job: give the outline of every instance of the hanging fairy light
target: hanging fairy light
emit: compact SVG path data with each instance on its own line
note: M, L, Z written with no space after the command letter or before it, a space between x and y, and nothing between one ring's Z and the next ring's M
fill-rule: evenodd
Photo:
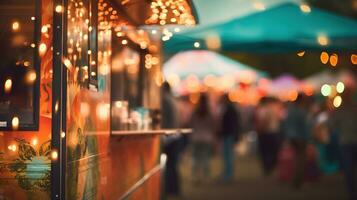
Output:
M12 118L12 128L13 130L17 130L19 126L19 118L15 116L15 117Z
M303 3L303 4L300 5L300 10L305 13L310 13L311 11L311 7L308 5Z
M330 85L326 84L324 84L321 88L321 94L326 97L330 95L332 91L332 89Z
M351 57L351 63L355 65L357 65L357 55L356 54L352 54Z
M338 62L338 55L334 53L334 54L331 55L329 60L331 65L331 66L336 67L336 66Z
M320 59L323 64L327 64L329 60L329 56L327 52L322 52L320 56Z
M305 51L300 51L302 52L298 52L297 54L299 57L303 57L305 55Z
M17 31L19 31L20 27L20 23L17 21L16 21L12 23L12 30L16 32Z
M339 93L343 93L345 89L345 86L343 82L338 82L336 85L336 91Z
M342 102L342 97L340 96L335 96L333 100L333 104L335 108L337 108L341 106Z
M4 88L5 93L9 93L11 91L12 87L12 79L9 78L5 81Z
M194 42L194 46L195 48L199 48L200 47L200 43L198 42Z
M319 35L317 38L317 42L322 46L327 46L329 44L329 40L327 36L325 35Z
M147 24L157 24L161 25L170 24L193 25L196 23L191 11L190 7L187 1L182 0L178 1L170 0L153 0L150 6L151 10L151 14L147 20L144 22Z

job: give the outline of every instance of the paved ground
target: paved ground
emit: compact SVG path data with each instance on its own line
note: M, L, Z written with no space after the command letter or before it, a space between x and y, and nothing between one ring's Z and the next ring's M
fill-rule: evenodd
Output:
M183 198L169 198L169 200L179 199L188 200L268 200L272 199L283 200L332 200L340 200L347 199L344 187L343 178L341 174L337 174L323 177L317 182L304 184L303 188L298 190L294 189L285 183L282 183L276 180L275 176L267 177L262 177L260 171L258 160L253 156L247 156L236 159L236 173L235 180L230 183L224 183L217 181L218 174L220 170L220 162L218 158L215 158L212 163L213 178L205 183L198 184L193 182L190 175L190 159L186 156L181 163Z

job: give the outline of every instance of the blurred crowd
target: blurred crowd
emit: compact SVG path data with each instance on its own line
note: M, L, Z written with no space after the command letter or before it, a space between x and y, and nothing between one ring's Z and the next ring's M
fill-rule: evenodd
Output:
M281 181L291 185L291 187L299 189L306 181L318 181L321 176L327 176L334 173L344 172L347 190L351 199L357 199L356 179L354 172L356 167L357 155L357 100L354 91L348 88L341 94L342 102L337 108L329 98L323 98L319 96L307 96L299 93L295 101L284 102L274 97L263 97L258 105L252 106L240 105L236 102L232 102L227 94L223 94L217 98L213 98L209 94L201 93L195 102L187 97L174 98L171 93L169 84L165 83L163 88L162 101L162 128L192 128L193 132L187 135L163 138L163 149L167 157L167 162L165 176L165 194L169 196L181 196L179 166L181 152L188 151L192 159L191 180L196 184L209 181L215 181L224 183L233 181L235 170L239 168L234 167L237 145L241 142L242 138L253 135L256 140L257 153L261 161L262 175L267 176L275 176ZM222 169L218 180L212 180L211 167L210 163L214 154L219 154L222 162Z

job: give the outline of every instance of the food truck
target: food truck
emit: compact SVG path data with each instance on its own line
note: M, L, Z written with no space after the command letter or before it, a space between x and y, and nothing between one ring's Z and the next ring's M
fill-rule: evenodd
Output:
M161 177L164 158L161 154L161 135L177 134L180 130L161 130L160 125L160 87L164 80L161 71L161 41L171 37L173 32L166 28L169 25L193 25L197 22L191 2L187 0L4 0L0 2L0 43L1 47L0 84L0 199L160 199L162 181Z

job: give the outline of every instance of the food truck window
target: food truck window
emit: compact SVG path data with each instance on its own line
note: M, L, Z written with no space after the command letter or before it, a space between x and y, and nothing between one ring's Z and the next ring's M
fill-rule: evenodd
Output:
M39 43L39 27L40 23L39 6L39 0L2 0L0 3L0 56L1 60L0 65L0 130L38 130L39 104L39 57L42 52L46 51L44 46Z

